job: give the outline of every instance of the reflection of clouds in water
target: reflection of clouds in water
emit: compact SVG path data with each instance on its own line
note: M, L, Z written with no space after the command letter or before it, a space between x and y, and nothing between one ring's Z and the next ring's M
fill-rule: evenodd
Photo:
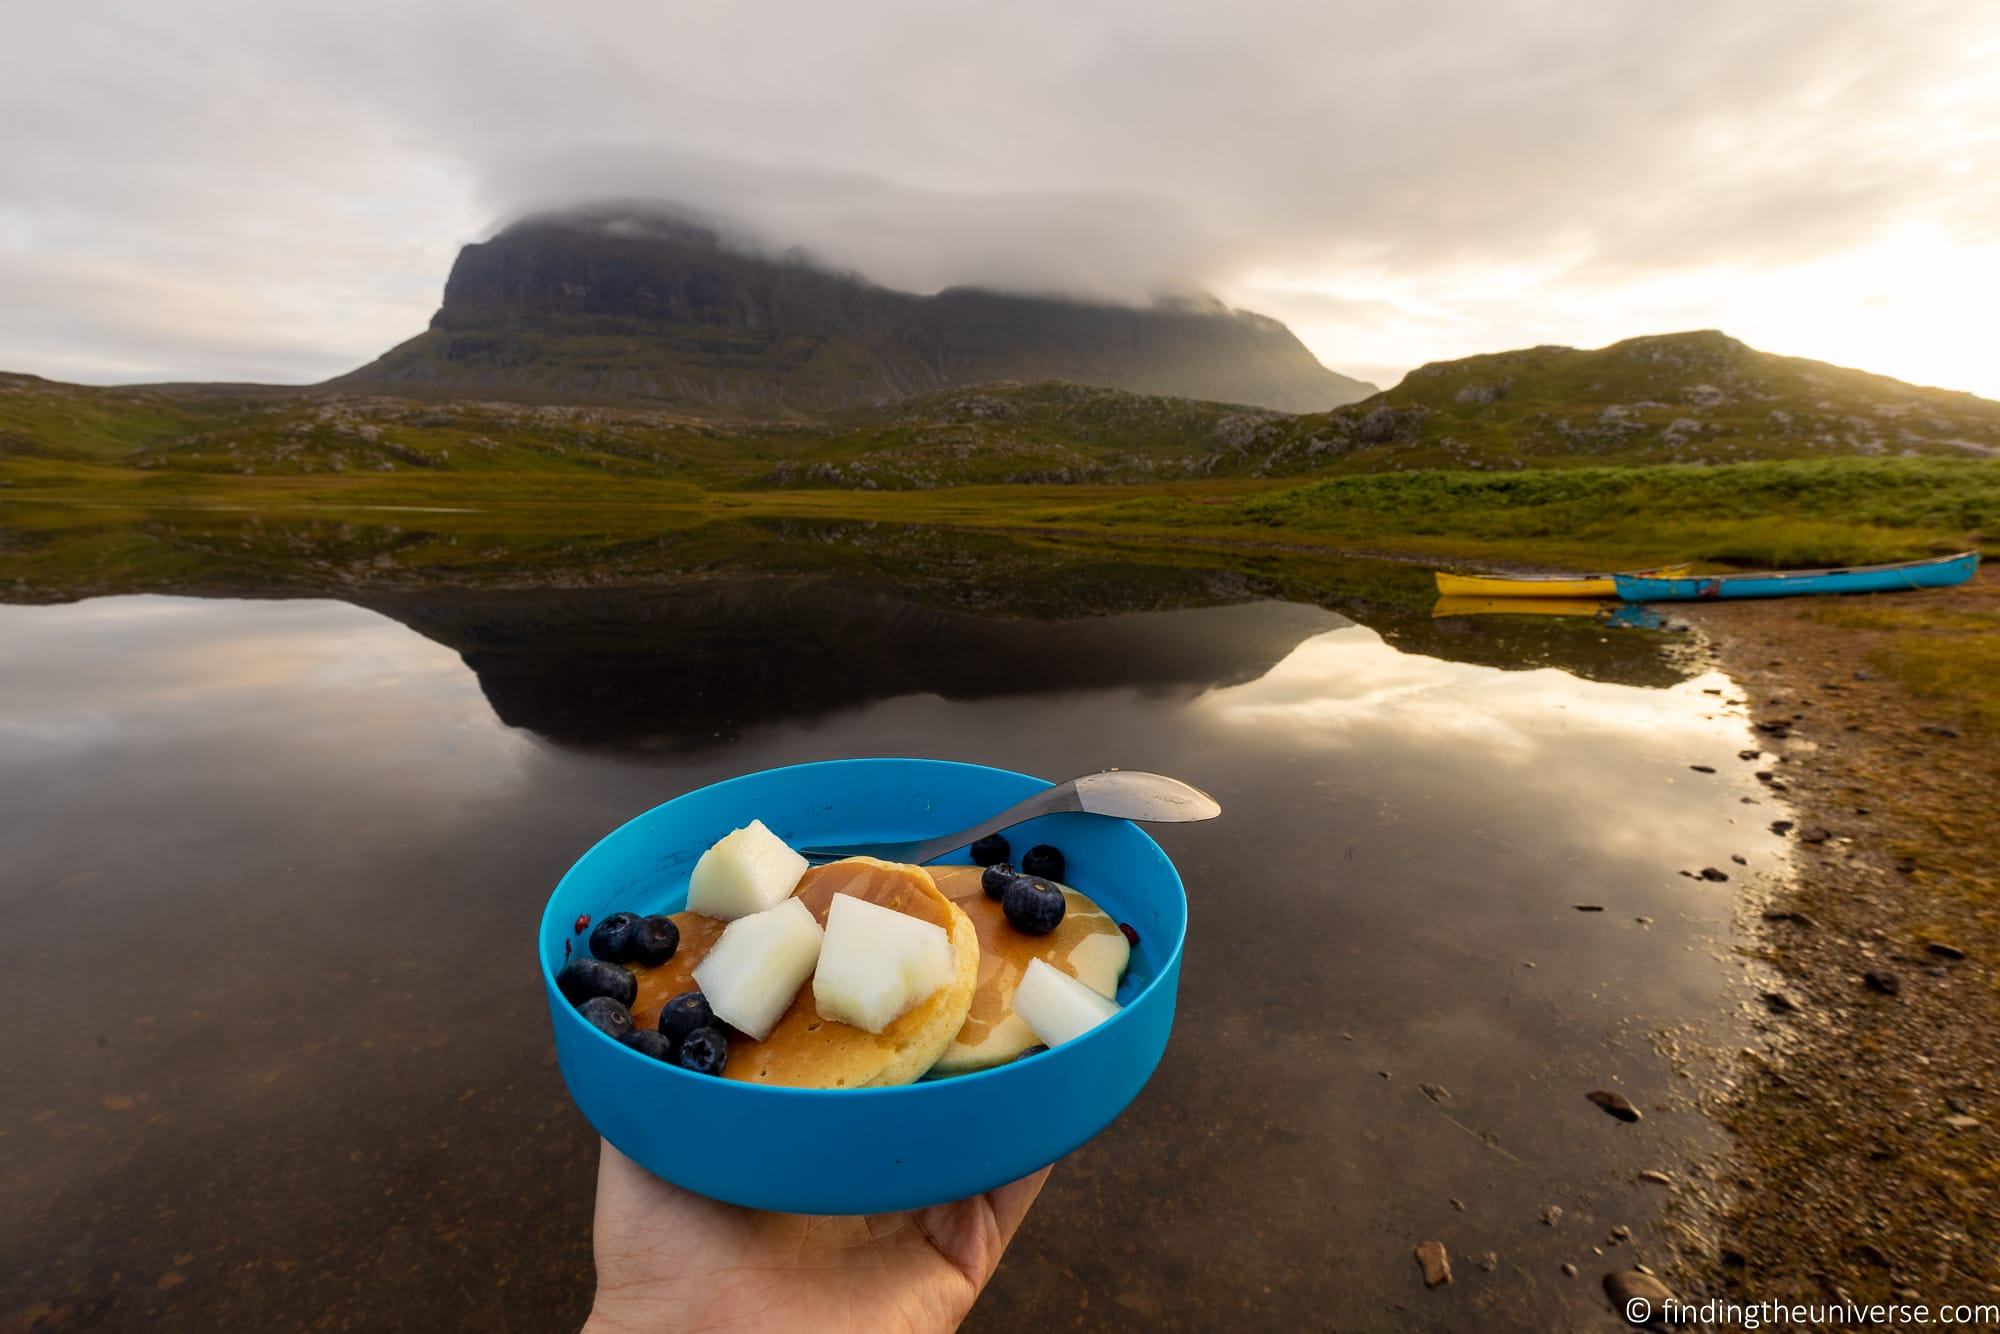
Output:
M1691 743L1711 742L1738 729L1741 724L1702 715L1715 712L1715 700L1700 691L1727 681L1719 675L1704 676L1665 690L1591 682L1554 669L1511 671L1406 653L1389 646L1373 631L1354 625L1308 639L1257 681L1208 692L1195 708L1228 723L1279 727L1295 733L1298 740L1340 745L1351 742L1365 729L1392 728L1410 737L1483 743L1497 760L1532 760L1550 729L1586 728L1598 734L1684 734Z
M14 716L10 713L0 713L0 768L6 768L9 763L85 752L114 745L124 736L123 724L107 711L102 713L73 715L58 719Z
M308 600L260 603L248 618L240 601L145 597L110 598L56 607L0 606L0 746L11 760L63 756L119 744L261 728L337 750L436 748L477 732L502 737L475 679L456 655L384 618L344 603Z
M1331 631L1306 641L1258 681L1210 692L1190 707L1194 717L1214 719L1234 732L1266 732L1268 752L1300 751L1357 757L1391 790L1410 790L1407 780L1419 772L1436 798L1461 779L1451 797L1498 836L1555 823L1600 849L1655 860L1659 847L1687 838L1693 847L1713 843L1719 820L1732 821L1748 775L1724 767L1745 738L1744 723L1703 690L1731 688L1727 677L1709 673L1664 690L1587 681L1553 669L1511 671L1402 653L1362 626ZM1684 764L1702 760L1717 766L1721 776L1688 787ZM1504 792L1491 786L1502 775Z

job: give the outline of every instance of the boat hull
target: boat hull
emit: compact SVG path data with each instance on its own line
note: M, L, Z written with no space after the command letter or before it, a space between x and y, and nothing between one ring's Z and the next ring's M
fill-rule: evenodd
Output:
M1973 578L1980 557L1975 552L1954 556L1883 566L1757 574L1665 578L1629 575L1613 575L1618 595L1627 602L1693 601L1901 591L1956 586Z
M1447 597L1489 599L1494 598L1613 598L1618 596L1613 575L1596 574L1565 578L1546 578L1468 575L1438 572L1434 575L1439 595ZM1643 572L1649 575L1671 576L1686 573L1686 565L1674 565Z

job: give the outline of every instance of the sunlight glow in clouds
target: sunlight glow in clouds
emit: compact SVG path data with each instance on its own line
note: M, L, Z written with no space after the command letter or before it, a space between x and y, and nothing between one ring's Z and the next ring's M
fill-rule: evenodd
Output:
M943 7L911 0L714 7L620 0L579 7L534 0L358 0L333 8L190 0L166 7L73 0L19 9L0 60L0 368L97 381L167 378L316 379L353 367L424 327L457 247L524 206L608 196L663 198L707 207L765 238L914 291L960 282L1141 301L1158 289L1200 286L1288 321L1329 365L1387 384L1418 362L1546 342L1591 346L1643 333L1716 326L1757 346L2000 397L2000 53L2000 6L1979 0L1689 0L1673 6L1552 0L1198 4L1151 0Z
M1415 364L1544 343L1594 347L1645 332L1717 327L1760 349L1813 358L1912 381L2000 396L2000 319L1967 299L1970 292L2000 293L2000 244L1953 245L1932 223L1911 222L1861 246L1787 265L1727 265L1662 272L1607 289L1569 280L1559 262L1535 269L1504 266L1409 274L1358 272L1329 280L1254 273L1223 293L1230 302L1282 317L1325 363L1385 386Z

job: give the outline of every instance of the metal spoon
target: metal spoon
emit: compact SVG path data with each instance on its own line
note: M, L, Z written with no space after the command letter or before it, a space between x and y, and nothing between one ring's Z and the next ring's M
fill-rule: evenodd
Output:
M1150 772L1110 770L1060 782L976 825L948 834L907 842L879 842L801 849L802 855L815 864L856 856L923 865L987 836L1046 814L1077 812L1150 823L1197 822L1220 815L1221 807L1209 794L1179 780Z

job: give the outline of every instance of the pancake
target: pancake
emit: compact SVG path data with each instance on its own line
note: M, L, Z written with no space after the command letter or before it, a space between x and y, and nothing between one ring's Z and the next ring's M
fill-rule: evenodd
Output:
M1129 963L1130 945L1115 921L1087 896L1065 886L1066 909L1062 922L1048 936L1031 936L1008 924L1000 903L986 897L980 883L982 868L971 866L938 866L929 868L940 891L971 919L980 940L978 984L964 1025L932 1070L937 1075L964 1073L1002 1064L1041 1044L1027 1024L1011 1011L1013 993L1030 960L1038 957L1108 996L1113 995Z
M943 895L926 869L857 857L807 871L795 893L823 926L833 896L845 892L942 927L951 941L955 978L876 1034L818 1014L809 979L768 1037L760 1042L731 1030L729 1058L723 1076L748 1082L814 1088L854 1088L911 1083L928 1071L960 1032L970 1010L979 969L978 936L969 917ZM659 967L638 970L638 995L630 1008L636 1028L655 1028L664 1003L680 992L698 990L692 972L721 936L725 921L684 911L673 915L682 935L675 957Z

